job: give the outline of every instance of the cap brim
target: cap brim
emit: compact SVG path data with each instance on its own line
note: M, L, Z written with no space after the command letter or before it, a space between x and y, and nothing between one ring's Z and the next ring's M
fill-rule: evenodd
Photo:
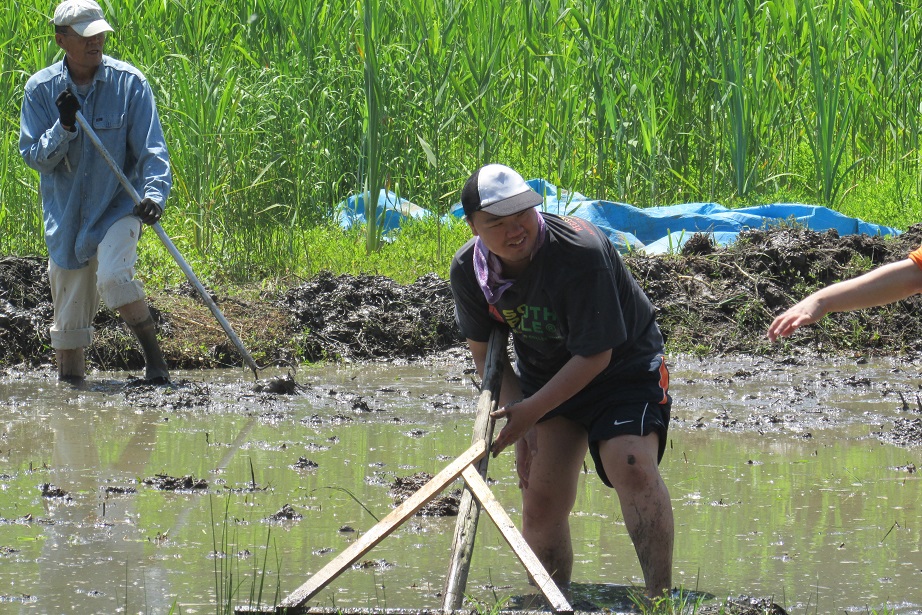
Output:
M113 32L113 29L104 19L94 20L95 21L71 24L71 28L79 35L87 38L92 37L104 32Z
M530 189L524 192L490 204L479 210L496 216L508 216L539 205L543 203L543 198L535 191Z

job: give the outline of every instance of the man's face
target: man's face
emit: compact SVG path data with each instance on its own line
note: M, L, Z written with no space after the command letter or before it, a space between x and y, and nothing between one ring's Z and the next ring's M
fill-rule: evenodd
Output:
M537 209L532 207L518 213L502 217L493 215L483 211L475 211L467 220L472 232L479 237L488 250L501 259L505 275L516 275L525 269L530 261L536 243L539 226Z
M72 28L68 27L65 32L55 32L55 40L57 45L65 51L70 69L82 72L92 72L101 64L106 38L106 32L90 37L83 37L77 34Z

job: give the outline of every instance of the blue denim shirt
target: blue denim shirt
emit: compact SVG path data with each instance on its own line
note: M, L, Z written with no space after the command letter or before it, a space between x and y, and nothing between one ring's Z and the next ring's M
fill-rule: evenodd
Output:
M152 91L144 75L130 64L105 56L85 97L80 95L70 76L64 60L37 72L27 81L21 115L20 151L27 165L39 172L46 242L50 256L57 265L66 269L80 269L93 257L106 232L114 222L132 213L135 204L79 125L72 134L61 126L55 99L68 85L80 99L81 113L142 198L148 197L164 207L172 185L168 153Z

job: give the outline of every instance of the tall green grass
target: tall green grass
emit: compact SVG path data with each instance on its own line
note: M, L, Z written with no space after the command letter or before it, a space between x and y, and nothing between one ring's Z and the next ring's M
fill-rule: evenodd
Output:
M208 270L242 278L274 272L309 273L327 246L314 244L311 229L335 224L339 201L384 187L440 214L447 212L466 176L481 164L496 160L586 195L644 206L715 200L728 206L789 200L827 205L864 219L904 228L919 221L922 210L922 151L918 140L922 116L922 2L852 3L841 0L755 2L704 0L412 0L102 0L114 29L107 51L143 69L154 86L172 157L176 185L163 224L181 250ZM4 39L0 60L0 253L42 251L38 177L24 166L18 154L18 111L26 78L59 56L47 23L54 1L17 1L0 18ZM457 244L445 242L440 223L424 243L433 261L445 262ZM365 254L382 250L380 228L371 224L365 237Z

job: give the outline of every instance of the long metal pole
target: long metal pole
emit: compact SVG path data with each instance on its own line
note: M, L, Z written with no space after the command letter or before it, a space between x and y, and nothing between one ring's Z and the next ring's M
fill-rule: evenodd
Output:
M253 371L254 377L258 378L258 372L259 368L223 314L164 230L158 221L151 226L187 277L224 330L228 337L238 350L247 366ZM76 117L77 121L87 136L106 161L122 185L131 197L136 205L140 203L141 199L139 195L88 123L81 112L77 110Z

